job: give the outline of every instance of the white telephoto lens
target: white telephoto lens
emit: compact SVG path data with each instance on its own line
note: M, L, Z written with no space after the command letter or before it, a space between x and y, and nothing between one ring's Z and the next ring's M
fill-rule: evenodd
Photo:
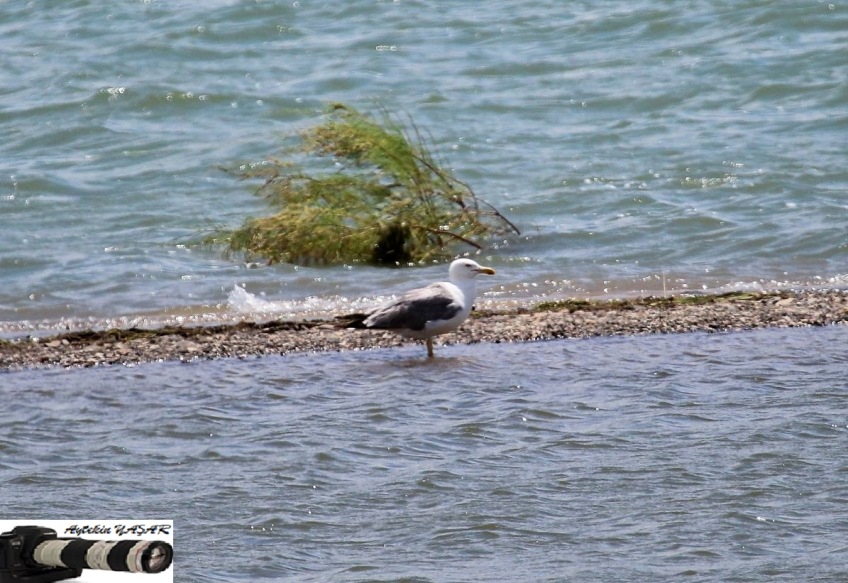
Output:
M116 543L109 541L98 541L91 546L86 553L85 559L90 568L101 570L110 570L108 563L108 555Z
M140 541L130 549L127 555L126 562L129 571L135 573L142 573L144 572L142 560L144 551L151 544L147 541Z
M61 560L61 554L66 544L66 541L58 540L44 541L36 547L33 553L33 558L35 562L41 565L57 567L67 567Z

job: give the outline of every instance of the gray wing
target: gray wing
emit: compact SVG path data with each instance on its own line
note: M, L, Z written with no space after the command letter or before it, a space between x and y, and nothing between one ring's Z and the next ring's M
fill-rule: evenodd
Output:
M450 319L461 310L461 306L447 290L440 284L436 283L423 288L416 289L409 291L393 302L379 308L370 314L364 322L367 327L381 329L409 329L418 331L423 330L427 321Z

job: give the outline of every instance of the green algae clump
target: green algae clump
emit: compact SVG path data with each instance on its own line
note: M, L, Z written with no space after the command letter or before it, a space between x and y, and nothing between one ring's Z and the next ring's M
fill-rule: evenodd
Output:
M287 151L291 158L301 158L305 163L274 159L255 168L238 172L241 178L265 180L256 193L266 199L273 214L249 219L236 229L218 231L205 239L206 243L223 245L227 254L241 253L248 259L309 265L322 264L361 263L398 266L447 259L467 249L482 249L488 239L520 232L498 210L475 194L470 187L436 162L428 150L422 133L411 120L406 124L384 112L380 121L342 104L332 104L321 124L299 132L300 146ZM312 167L324 167L316 174L303 169L306 162Z

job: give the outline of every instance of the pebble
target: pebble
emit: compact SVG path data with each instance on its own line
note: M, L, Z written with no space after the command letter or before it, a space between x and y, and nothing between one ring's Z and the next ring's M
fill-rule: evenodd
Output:
M809 290L758 294L730 294L686 300L662 298L587 303L576 308L544 309L525 308L477 313L456 332L438 338L436 343L519 342L552 339L660 333L721 332L769 327L823 326L848 323L848 290ZM159 330L117 330L72 332L48 338L22 338L0 342L0 370L52 367L87 367L172 360L177 361L233 357L242 358L299 352L356 350L400 346L412 342L392 333L339 328L331 319L305 322L243 322L239 324L191 328L166 328Z

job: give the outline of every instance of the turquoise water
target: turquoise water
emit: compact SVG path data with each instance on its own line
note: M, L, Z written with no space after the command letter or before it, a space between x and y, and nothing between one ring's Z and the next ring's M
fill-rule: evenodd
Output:
M235 224L264 210L248 185L228 178L218 166L257 162L274 154L297 128L316 123L325 104L339 100L367 110L381 106L409 114L432 135L435 151L467 182L521 226L524 236L482 254L500 273L485 297L494 301L523 300L552 295L602 296L681 290L823 285L845 287L848 274L848 167L845 156L848 131L848 8L829 2L653 2L551 3L478 3L363 2L340 6L329 2L76 2L57 3L46 10L38 3L0 3L3 66L0 75L0 318L8 329L28 329L57 318L142 323L164 317L214 319L244 307L227 300L235 285L280 305L280 313L327 312L356 299L377 297L444 275L441 265L412 273L368 268L248 267L186 243L214 223Z

